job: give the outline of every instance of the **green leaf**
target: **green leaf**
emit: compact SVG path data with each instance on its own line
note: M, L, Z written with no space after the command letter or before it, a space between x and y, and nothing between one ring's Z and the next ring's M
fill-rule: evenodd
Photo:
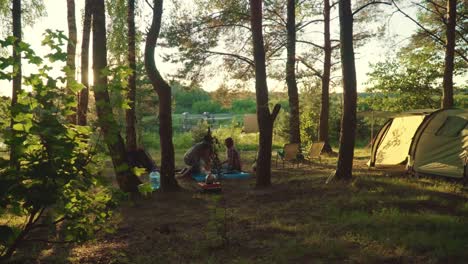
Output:
M146 173L146 169L145 168L135 167L133 169L133 173L137 176L141 176L145 174Z
M24 124L20 124L18 123L13 125L13 130L18 131L26 131L26 128Z

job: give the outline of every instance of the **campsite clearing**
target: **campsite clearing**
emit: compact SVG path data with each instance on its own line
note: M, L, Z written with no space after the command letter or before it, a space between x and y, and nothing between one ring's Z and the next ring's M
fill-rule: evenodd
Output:
M442 179L409 178L401 172L388 172L383 170L369 169L365 166L367 150L359 150L356 159L355 179L352 184L340 184L324 185L325 180L332 171L335 158L323 158L321 165L302 165L297 169L289 167L274 170L273 187L261 192L253 190L254 179L243 181L224 181L222 195L201 194L188 191L165 194L156 192L149 199L126 205L116 214L111 225L116 227L116 232L111 234L101 234L96 240L79 245L51 245L47 247L34 246L40 260L32 258L30 247L22 249L16 259L20 263L62 263L68 261L72 263L249 263L339 263L346 261L353 263L460 263L468 258L468 190L459 183ZM253 160L253 153L242 153L247 160ZM25 257L26 249L29 257Z

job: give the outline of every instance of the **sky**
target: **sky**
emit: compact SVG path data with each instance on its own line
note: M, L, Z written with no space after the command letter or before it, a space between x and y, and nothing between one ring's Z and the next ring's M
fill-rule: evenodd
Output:
M372 40L355 51L356 55L356 70L358 85L358 91L364 91L367 78L366 74L370 71L369 63L375 63L383 60L393 51L399 46L403 45L408 37L416 30L416 26L409 20L398 14L394 14L390 20L387 20L388 24L386 31L387 40ZM39 55L45 54L46 50L41 45L42 36L46 29L63 30L66 34L67 30L67 22L66 1L49 0L45 0L47 16L39 18L33 26L24 28L23 41L28 42ZM76 0L76 9L78 40L81 41L82 21L82 11L84 7L84 0ZM219 75L203 81L202 87L206 90L211 91L217 88L222 83L223 79ZM156 55L156 61L160 65L160 70L163 76L175 71L180 65L174 65L170 63L163 62L161 58ZM286 87L284 82L269 80L269 88L273 91L283 91ZM0 95L11 96L11 84L4 81L0 81ZM34 68L24 64L23 71L25 75L34 71ZM141 20L138 27L146 28L150 25ZM166 6L163 19L167 19L169 13ZM80 56L80 48L81 44L77 42L77 55ZM78 70L80 61L79 56L76 60ZM333 91L340 92L340 87L336 87ZM253 90L253 82L249 82L249 86ZM188 6L191 0L184 0ZM148 8L143 12L150 12ZM90 70L90 76L92 79L91 68ZM58 75L58 70L54 72ZM388 19L383 16L382 19Z

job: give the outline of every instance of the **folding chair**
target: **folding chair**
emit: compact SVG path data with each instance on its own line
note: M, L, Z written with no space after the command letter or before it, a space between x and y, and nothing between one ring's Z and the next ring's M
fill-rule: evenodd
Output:
M313 159L317 158L319 161L320 164L321 162L321 154L324 147L325 142L314 142L311 146L309 152L309 159L311 163Z
M277 168L278 166L278 160L281 159L283 164L283 169L285 161L291 162L292 163L298 161L298 156L300 153L299 143L291 143L289 144L285 144L282 150L277 151L276 166Z

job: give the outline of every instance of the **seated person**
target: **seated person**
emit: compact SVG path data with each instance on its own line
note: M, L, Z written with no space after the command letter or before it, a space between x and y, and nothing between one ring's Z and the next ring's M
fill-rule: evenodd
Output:
M239 153L234 146L234 142L232 138L230 137L225 139L225 145L227 149L226 154L227 156L227 160L223 162L223 169L228 172L236 172L234 171L240 172L241 170L241 164L240 155Z
M193 146L185 153L184 158L184 162L189 168L182 173L182 177L189 177L195 173L203 173L207 174L211 170L211 166L212 146L205 141L203 141L198 143Z

